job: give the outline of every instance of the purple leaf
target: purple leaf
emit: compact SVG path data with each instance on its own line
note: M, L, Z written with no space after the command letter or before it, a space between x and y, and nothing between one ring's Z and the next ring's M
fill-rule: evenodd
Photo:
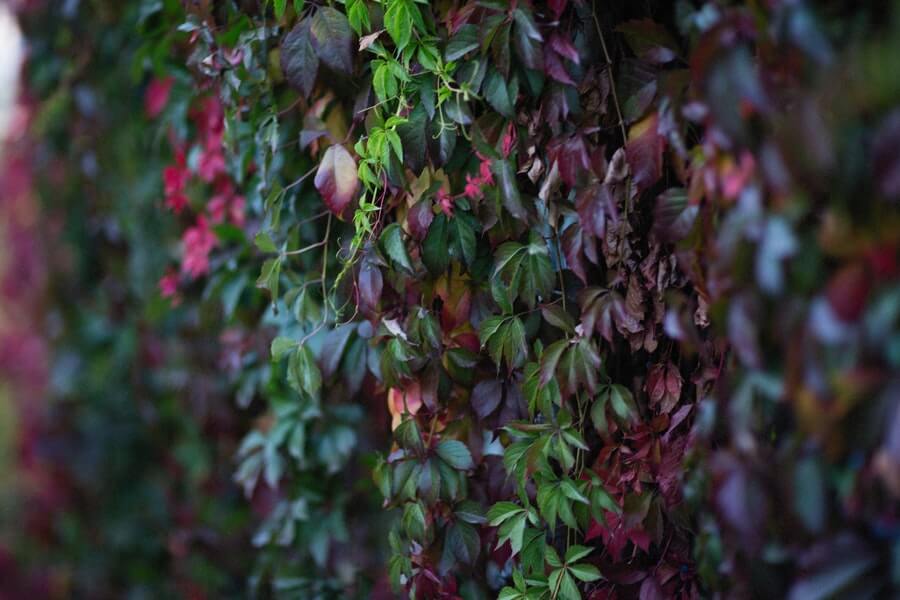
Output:
M501 382L497 380L487 380L478 383L472 391L470 401L477 415L482 419L491 414L499 405L503 397L503 387Z

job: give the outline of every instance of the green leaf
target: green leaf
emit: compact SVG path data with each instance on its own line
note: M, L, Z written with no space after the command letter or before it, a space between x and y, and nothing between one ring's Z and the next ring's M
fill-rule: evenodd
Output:
M371 27L366 0L349 0L347 3L347 14L349 23L357 35L361 35L363 31L369 31ZM298 2L303 0L294 0Z
M306 345L298 346L290 358L288 365L288 381L293 388L299 393L308 395L315 398L317 397L322 383L322 378L320 370L311 351Z
M278 250L270 235L266 232L260 230L254 238L254 242L257 248L264 252L277 252Z
M453 246L458 256L464 260L467 266L471 266L475 259L476 251L476 227L480 226L478 219L469 213L461 211L457 211L455 216L450 222L453 242Z
M508 519L517 514L526 512L524 508L510 501L500 501L492 506L488 512L487 516L490 526L495 527L501 524Z
M608 395L601 395L592 404L590 413L593 424L597 432L606 435L609 429L606 414L606 408L608 401Z
M499 113L505 117L510 119L514 117L514 106L515 98L510 97L507 84L502 75L494 69L490 69L487 74L484 84L484 95L489 104Z
M551 528L555 527L560 505L563 501L563 497L561 492L555 481L546 482L539 486L537 492L537 501L538 507L544 519Z
M525 595L513 588L507 586L501 589L498 596L498 600L523 600L527 597Z
M544 569L544 549L546 545L545 536L545 531L541 528L529 528L525 530L523 537L523 544L521 552L521 562L523 570L527 573L543 573Z
M474 464L468 448L461 442L457 440L444 440L437 444L435 451L438 456L446 462L452 467L458 470L468 470L473 468Z
M385 228L381 235L380 240L385 252L390 259L400 267L412 274L414 270L404 242L402 229L398 223L392 223Z
M608 391L611 405L614 411L619 418L626 421L631 420L636 416L636 411L632 394L626 387L620 384L615 384L610 386Z
M411 539L417 540L421 540L425 539L426 529L426 521L425 510L423 506L420 502L410 502L405 505L403 515L401 519L401 525L403 529Z
M565 563L573 563L578 561L588 555L593 551L593 548L577 545L572 545L566 550L565 557Z
M406 418L397 426L393 433L394 437L401 448L412 450L419 452L424 451L424 443L417 423L414 418Z
M278 257L271 259L267 259L263 264L260 275L256 282L256 287L268 290L273 302L277 302L278 296L278 286L283 257Z
M567 498L585 504L589 504L588 498L583 494L581 492L571 480L566 479L561 482L561 488L563 493ZM571 559L567 557L567 560L578 560L576 559Z
M479 326L479 336L483 347L487 346L488 352L498 367L504 359L508 367L511 370L521 366L527 357L527 347L525 343L525 332L523 322L517 317L495 317L486 318Z
M561 567L551 571L551 572L548 578L548 586L550 590L560 590L561 586L561 579L565 573L565 569ZM559 599L559 596L555 597Z
M523 8L517 8L513 13L515 23L514 32L514 42L520 58L527 68L536 70L543 68L542 37L531 15L530 11Z
M492 162L492 170L497 179L498 191L502 204L511 215L516 219L523 221L527 219L528 214L522 202L516 180L515 170L512 164L509 160L496 160Z
M389 35L394 41L398 49L402 51L409 43L411 38L413 23L409 0L392 0L385 14L384 19L385 26Z
M580 564L568 565L568 569L571 574L578 579L584 582L592 582L601 579L602 577L597 567L589 564L581 563Z
M492 289L492 294L502 307L504 298L498 297L508 293L517 296L531 308L535 308L539 295L542 300L547 300L552 292L555 282L555 273L551 264L546 243L537 233L531 233L529 245L523 245L516 242L508 242L501 245L495 255L494 278L500 278L505 286L496 290Z
M483 510L479 504L473 501L467 500L460 503L455 509L454 513L456 517L468 523L481 525L487 523L487 519L483 513Z
M603 488L599 480L597 480L590 493L591 501L591 510L593 515L598 521L605 522L604 515L604 511L608 511L617 514L621 513L621 509L615 501Z
M573 318L558 304L549 304L541 307L541 312L544 319L551 325L558 328L567 333L572 334L575 332L575 323Z
M540 383L543 387L556 377L556 369L563 353L567 349L570 344L569 340L561 339L546 348L541 358Z
M427 137L428 117L426 107L421 103L417 103L408 116L406 122L397 126L397 132L403 145L406 166L410 168L414 173L419 174L424 167L427 155Z
M509 540L513 557L522 550L525 530L526 526L526 514L519 514L510 519L502 524L498 531L497 547L501 546L505 542Z
M562 600L581 600L581 595L576 582L570 573L568 569L563 570L562 579L559 585L559 593L558 598Z
M396 130L387 129L386 132L387 139L397 159L402 163L404 154L402 142Z
M465 24L450 38L445 51L445 60L448 62L457 60L472 50L476 49L479 45L478 34L478 27L471 24Z
M275 15L278 20L282 19L286 10L287 4L287 0L274 0L273 3Z
M447 218L442 212L433 219L423 242L422 258L426 267L433 276L437 276L445 272L449 264L450 259L448 250L449 240L449 234Z
M557 569L563 566L563 564L560 558L558 553L555 548L551 546L546 546L544 554L544 559L547 564L552 568Z
M446 534L445 543L459 562L470 565L476 561L480 552L481 544L480 537L476 529L468 523L457 521L450 526Z
M271 357L273 361L279 361L291 350L297 346L297 342L290 338L282 336L278 336L271 342Z
M384 102L396 96L398 92L398 85L392 70L388 64L383 62L375 66L377 62L373 61L374 72L372 84L379 102Z

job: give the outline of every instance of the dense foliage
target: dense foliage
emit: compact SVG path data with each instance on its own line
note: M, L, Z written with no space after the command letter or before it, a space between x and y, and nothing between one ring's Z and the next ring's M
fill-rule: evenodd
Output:
M835 1L705 2L472 1L218 2L145 1L130 7L94 2L95 15L73 15L68 36L41 24L46 47L31 66L52 154L74 168L65 201L53 199L83 260L76 305L63 308L63 347L89 357L56 357L57 380L77 422L70 443L95 445L96 456L76 493L90 507L65 525L67 544L92 535L116 539L128 552L100 554L72 589L92 591L91 573L127 573L97 594L113 594L165 566L170 579L148 593L234 594L248 573L251 593L275 597L556 598L874 597L899 587L900 392L900 9ZM234 481L254 508L255 533L247 540L244 503L225 482L234 455ZM129 70L147 82L142 95L119 105ZM79 125L105 131L87 134L93 160L72 134ZM111 72L97 68L125 50L135 59ZM100 201L83 218L85 188ZM63 463L88 453L60 450Z

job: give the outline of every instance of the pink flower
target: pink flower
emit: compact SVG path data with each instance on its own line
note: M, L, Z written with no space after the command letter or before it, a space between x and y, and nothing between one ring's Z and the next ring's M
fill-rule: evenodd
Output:
M148 117L152 119L158 116L166 106L174 80L171 76L162 79L156 78L151 81L148 85L145 93L144 104L145 111Z
M204 151L200 157L198 165L198 173L203 180L209 183L215 180L218 175L225 173L225 162L222 144L222 133L218 132L210 135L207 139Z
M234 189L232 183L227 180L221 180L217 185L217 192L210 200L207 206L211 221L216 224L222 223L227 219L231 221L235 226L242 227L245 223L245 197L234 194Z
M207 205L207 209L209 213L211 222L217 224L224 222L229 202L229 198L221 194L218 194L211 198Z
M178 289L178 274L170 271L160 279L158 285L162 298L171 298L177 295Z
M176 165L165 167L163 171L164 189L165 195L172 195L182 192L186 184L189 177L189 172L185 169Z
M738 166L731 162L727 164L722 173L722 191L724 196L728 199L734 199L738 197L743 190L749 183L755 171L755 161L752 155L748 152L744 152L740 157Z
M192 278L196 278L206 274L209 269L209 255L216 243L216 237L209 227L205 218L201 215L197 217L196 225L186 230L182 238L183 248L183 253L181 269L183 273L187 274Z
M443 188L440 188L435 196L441 211L448 217L452 217L454 208L452 196Z
M184 193L184 189L190 176L189 172L182 164L176 164L165 168L163 172L164 189L165 197L165 204L177 214L188 204L188 200Z
M481 188L482 182L481 178L477 177L473 177L470 175L466 175L466 185L464 190L464 194L467 198L475 200L482 198L482 192Z
M229 216L233 224L238 227L243 227L246 221L245 214L245 210L246 204L244 196L236 195L232 197L229 210Z
M182 193L177 193L166 196L165 201L166 206L171 209L174 213L178 214L188 205L188 198Z
M479 167L479 172L482 185L494 185L493 175L491 171L491 164L489 160L483 159Z
M506 132L505 132L502 143L502 151L504 158L508 157L514 148L517 141L517 136L514 124L510 122Z
M208 138L216 136L221 140L221 134L224 129L224 114L221 104L217 98L213 96L208 96L203 102L201 107L192 114L192 117L196 122L201 138Z

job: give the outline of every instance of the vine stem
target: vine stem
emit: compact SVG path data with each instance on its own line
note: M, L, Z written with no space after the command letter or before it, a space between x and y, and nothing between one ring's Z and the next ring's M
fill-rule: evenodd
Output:
M312 167L311 169L301 176L296 180L284 188L283 193L295 186L299 184L317 170L318 164Z
M627 142L627 134L625 129L623 116L621 111L612 69L613 65L608 50L605 39L599 19L597 15L596 2L592 3L592 15L595 26L599 36L610 80L610 86L617 115L619 120L618 124L623 138L623 144Z
M299 255L316 248L326 245L327 240L322 240L296 250L283 252L283 255L288 256Z
M325 236L322 241L313 246L324 246L322 261L321 282L321 291L323 298L323 303L324 307L322 319L319 325L301 339L298 345L302 345L310 338L323 328L327 322L328 315L327 278L327 265L328 261L327 250L327 246L329 241L332 217L329 211L327 222Z

